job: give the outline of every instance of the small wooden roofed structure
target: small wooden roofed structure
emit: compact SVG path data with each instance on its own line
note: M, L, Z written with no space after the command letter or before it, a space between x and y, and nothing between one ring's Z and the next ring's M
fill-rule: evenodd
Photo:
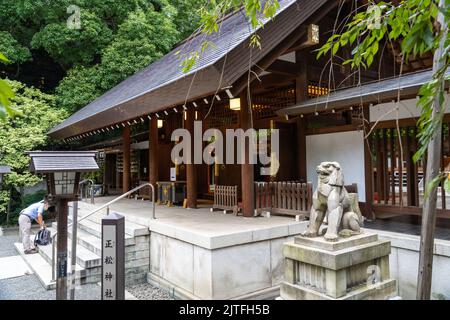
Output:
M88 151L32 151L26 153L31 157L30 168L31 172L39 173L60 172L72 171L83 172L88 172L100 169L99 168L95 160L96 152Z
M51 137L57 139L66 139L101 128L119 124L132 119L149 116L154 113L208 96L227 89L232 96L238 95L248 84L249 60L261 70L274 62L277 57L295 44L307 31L304 25L308 18L320 19L320 15L314 15L323 5L328 4L327 10L335 6L326 0L279 0L280 7L274 20L264 20L264 28L252 29L244 14L237 12L227 17L221 24L219 32L208 36L198 35L187 41L160 59L136 74L128 78L49 131ZM187 73L183 73L180 65L183 57L201 48L202 40L210 41L215 44L207 49L193 68ZM263 45L261 49L249 50L250 37L254 32L258 34Z

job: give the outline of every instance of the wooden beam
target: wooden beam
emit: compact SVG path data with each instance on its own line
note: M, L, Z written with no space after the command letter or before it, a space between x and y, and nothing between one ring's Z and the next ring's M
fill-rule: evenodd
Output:
M157 119L154 115L149 122L149 182L156 187L156 183L158 180L159 173L158 175L158 134Z
M372 158L371 154L370 147L371 136L363 140L364 146L364 160L365 182L365 216L370 219L374 219L375 217L373 213L373 177ZM363 134L365 135L370 129L369 125L370 123L370 111L368 106L363 108L364 126Z
M306 135L312 135L321 134L334 133L350 131L355 131L360 129L360 125L351 124L347 124L349 125L332 126L319 128L313 128L306 130Z
M280 60L276 60L265 70L268 72L274 73L291 76L296 76L298 73L298 71L296 63L293 63L288 61Z
M130 188L131 169L130 166L131 162L130 161L130 157L131 151L130 147L131 141L130 132L130 128L131 127L127 126L123 129L123 141L122 145L123 149L123 193L129 192Z
M274 88L285 87L292 85L295 79L295 76L290 76L271 73L273 74L268 74L260 77L260 81L254 81L251 86L252 95L259 94Z
M307 182L307 178L306 155L306 122L304 118L297 118L297 150L298 160L297 158L298 164L298 176L300 181Z
M306 149L306 138L307 124L304 118L299 117L297 120L297 137L298 173L299 180L307 182ZM296 52L296 63L297 69L301 71L295 81L296 86L295 90L296 94L296 103L299 103L308 99L308 82L307 55L303 53Z
M307 26L307 33L298 41L289 48L285 53L288 53L294 51L300 51L306 48L313 46L318 45L320 41L319 36L319 26L314 24L311 24Z
M194 163L194 140L193 142L194 134L195 108L188 108L186 112L186 120L185 127L189 132L191 136L191 150L188 161L186 165L186 182L187 202L186 204L187 208L197 208L197 175L196 166Z
M241 166L242 186L242 212L245 217L250 217L254 216L254 208L255 210L254 201L254 165L249 163L250 161L250 152L249 143L248 139L245 139L244 148L244 162ZM240 95L241 106L240 115L240 122L241 128L245 131L252 127L251 118L252 109L248 102L247 90L243 90Z
M334 1L330 3L323 6L318 10L317 15L315 15L304 24L295 29L286 39L279 44L268 54L257 62L259 68L254 70L250 74L246 73L236 81L234 82L233 86L230 90L235 97L242 91L264 70L268 67L276 60L282 55L299 39L307 33L305 26L305 24L311 23L315 23L319 21L338 5L339 1Z

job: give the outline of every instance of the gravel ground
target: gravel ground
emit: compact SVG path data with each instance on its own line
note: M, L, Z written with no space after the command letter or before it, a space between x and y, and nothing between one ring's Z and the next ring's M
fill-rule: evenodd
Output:
M17 251L15 250L14 243L19 241L18 236L18 235L10 235L6 236L0 236L0 258L18 255Z
M133 296L140 300L175 300L171 294L165 290L164 289L155 287L147 283L143 283L145 284L139 284L132 286L126 288L126 290L130 292Z
M45 290L40 283L36 276L33 274L30 275L7 279L0 280L0 300L55 300L55 290ZM85 284L75 291L75 300L99 300L101 291L99 286L96 284Z
M18 255L17 251L15 250L14 243L16 242L20 242L19 236L19 232L17 227L9 228L5 229L1 227L0 228L0 258L5 257ZM32 233L38 232L39 228L40 227L33 226L32 229Z

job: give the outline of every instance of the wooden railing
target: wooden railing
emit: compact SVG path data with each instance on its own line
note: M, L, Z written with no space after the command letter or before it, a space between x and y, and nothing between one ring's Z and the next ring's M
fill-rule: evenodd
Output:
M232 211L236 216L239 210L238 203L238 193L237 186L233 186L215 185L214 190L214 202L211 212L215 209L219 209L224 210L224 214L228 211Z
M312 183L288 182L255 182L255 209L259 212L267 211L273 214L291 215L295 216L299 215L308 216L312 203Z

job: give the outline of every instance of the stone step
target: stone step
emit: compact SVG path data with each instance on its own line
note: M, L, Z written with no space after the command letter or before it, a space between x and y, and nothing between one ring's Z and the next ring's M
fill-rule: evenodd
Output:
M101 238L98 237L94 235L83 230L79 229L77 232L77 243L79 244L90 251L98 255L99 256L101 256ZM126 235L125 241L125 245L126 247L130 247L134 246L135 241L133 240L135 239L130 236ZM72 234L71 229L68 233L69 239L72 239Z
M49 263L45 260L43 256L39 254L32 254L28 255L24 254L23 247L22 243L15 243L14 245L16 250L22 257L26 263L35 274L44 288L47 290L56 289L56 282L52 281L52 269Z
M148 227L138 224L135 223L126 219L125 222L125 233L131 236L137 237L138 236L142 236L149 235L149 231ZM90 221L95 223L101 226L101 220L106 216L103 214L95 214L91 216L80 222L82 223L85 221Z
M14 245L16 250L22 257L26 263L35 274L42 285L46 290L51 290L56 288L56 282L52 280L52 268L50 263L40 254L32 254L28 255L24 254L23 249L22 243L15 243ZM101 271L95 274L90 270L83 269L80 265L76 265L76 269L77 284L95 283L101 280ZM71 272L71 266L72 265L68 264L68 274L72 273Z
M90 251L94 253L100 257L102 248L101 247L101 239L94 235L80 229L77 232L77 243L85 248ZM71 229L68 233L69 239L72 239L72 234Z
M146 226L129 220L125 214L125 233L134 236L141 236L149 234L149 228ZM78 209L78 217L80 218L96 209L97 207L93 205L84 202L79 204ZM82 221L82 222L88 220L96 223L101 225L101 219L105 217L106 213L106 209L101 211L94 214ZM72 214L72 207L69 210L69 220L71 220ZM122 214L119 211L118 214Z
M76 253L77 257L76 258L76 262L82 267L87 269L101 266L101 257L97 254L78 244L77 244L76 248L77 252ZM48 245L46 246L39 246L39 252L49 264L52 260L52 245ZM68 260L71 256L71 242L72 241L68 240ZM53 232L56 231L52 228L47 228Z
M77 236L78 240L77 242L85 247L90 250L98 254L95 250L91 245L93 245L100 249L101 247L101 225L95 223L89 220L84 220L79 223L78 227ZM131 246L135 244L135 240L133 236L125 233L125 246ZM57 229L57 222L52 222L52 228ZM72 231L70 226L69 228L68 233L70 239ZM81 235L85 237L82 239L87 241L80 241ZM89 242L92 240L92 243Z

